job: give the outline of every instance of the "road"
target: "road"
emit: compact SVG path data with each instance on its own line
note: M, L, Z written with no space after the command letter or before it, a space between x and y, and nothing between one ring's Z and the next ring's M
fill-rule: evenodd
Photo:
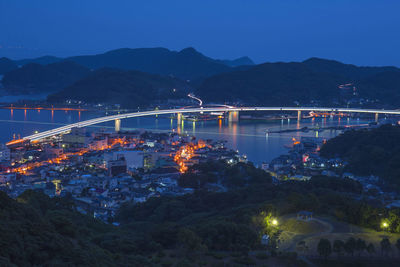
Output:
M305 111L343 113L359 113L382 114L400 115L400 110L390 110L368 109L341 108L307 107L230 107L221 106L217 107L208 107L177 109L156 110L121 114L102 117L97 118L71 124L50 130L24 137L22 140L37 141L52 136L69 132L73 128L77 127L78 128L85 127L97 124L115 120L138 117L157 115L184 113L232 112L259 111Z

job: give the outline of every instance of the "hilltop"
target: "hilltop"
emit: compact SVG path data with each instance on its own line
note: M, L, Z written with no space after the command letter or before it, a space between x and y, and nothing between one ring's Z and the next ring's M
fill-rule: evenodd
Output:
M232 60L217 60L220 62L226 65L231 67L248 66L255 65L255 64L249 57L245 56Z

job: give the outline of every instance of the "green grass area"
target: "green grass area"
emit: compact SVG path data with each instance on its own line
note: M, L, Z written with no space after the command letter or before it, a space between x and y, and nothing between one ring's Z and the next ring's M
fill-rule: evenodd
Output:
M320 222L315 220L306 221L300 220L295 219L297 218L290 218L283 222L280 228L284 231L286 231L298 234L310 234L323 232L328 230L329 228L325 225Z

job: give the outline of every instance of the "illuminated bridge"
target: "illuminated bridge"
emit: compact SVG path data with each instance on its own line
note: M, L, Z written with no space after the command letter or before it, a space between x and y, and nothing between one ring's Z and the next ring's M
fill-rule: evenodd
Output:
M156 115L171 114L177 114L180 121L182 114L187 113L197 113L228 112L230 121L238 120L239 112L246 111L292 111L297 112L299 120L301 117L301 111L310 112L344 113L366 113L375 114L375 119L377 120L379 114L385 114L400 115L400 110L390 110L368 109L344 108L305 107L240 107L218 106L216 107L206 107L177 109L157 110L120 114L96 118L71 124L25 137L21 139L9 142L8 144L12 144L25 141L36 141L56 135L68 133L73 128L80 128L110 121L115 121L116 130L120 128L121 119Z

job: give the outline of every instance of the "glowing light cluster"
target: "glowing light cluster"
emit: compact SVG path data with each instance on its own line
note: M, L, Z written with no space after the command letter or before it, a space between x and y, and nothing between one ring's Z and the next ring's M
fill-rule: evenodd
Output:
M127 144L131 142L126 141L126 140L125 136L124 138L118 138L114 139L111 145L104 146L98 147L92 147L91 149L85 148L84 148L77 152L73 152L63 153L58 157L52 158L44 161L40 161L28 163L26 163L21 166L7 170L8 173L12 172L14 173L18 173L24 175L28 174L28 171L43 166L47 164L59 164L67 160L72 156L77 155L81 156L91 151L100 151L108 149L112 149L114 146L118 144L122 146Z
M179 165L179 169L180 173L184 173L188 170L188 166L186 164L187 161L191 159L194 155L196 150L203 148L207 145L206 144L203 140L199 140L197 144L189 143L183 146L181 146L174 156L174 161Z
M292 137L293 145L297 145L300 144L300 140L299 142L297 139L293 137L293 139Z

